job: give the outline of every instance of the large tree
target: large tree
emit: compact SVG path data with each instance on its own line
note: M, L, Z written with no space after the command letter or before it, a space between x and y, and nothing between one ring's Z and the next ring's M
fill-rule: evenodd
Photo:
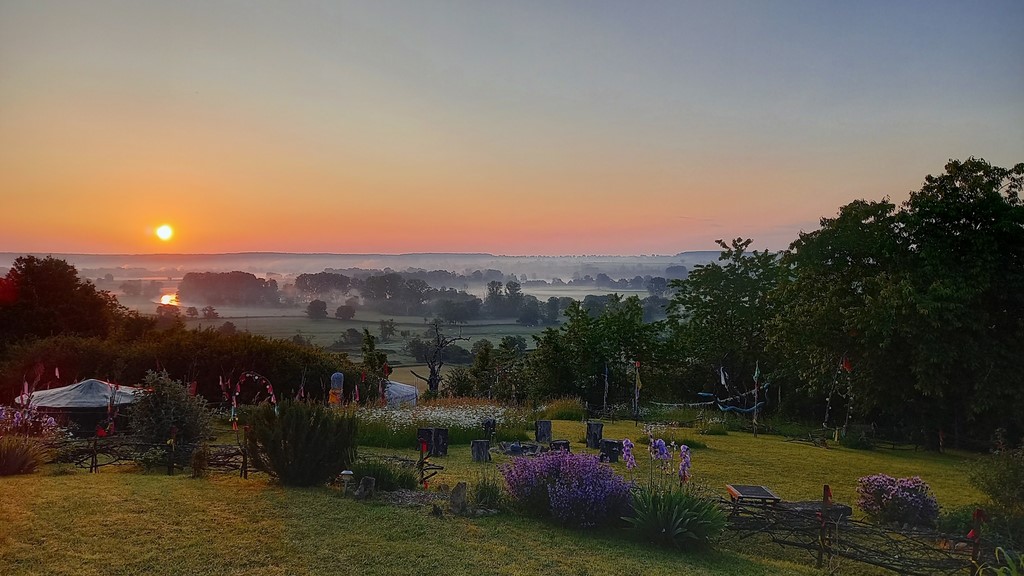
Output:
M752 240L737 238L727 244L721 240L716 241L722 248L719 261L696 267L685 280L674 280L671 285L676 291L668 305L670 334L677 358L704 367L709 385L717 380L710 375L723 368L730 377L730 384L747 389L751 383L756 367L766 368L767 325L774 311L768 295L777 287L781 268L776 254L768 251L748 251Z
M44 258L29 255L17 258L5 277L0 278L0 342L8 343L26 336L44 337L54 335L108 336L113 332L119 320L124 317L126 311L110 293L98 289L88 280L79 278L77 270L66 261L49 256Z
M1019 352L1024 346L1024 211L1019 196L1024 178L1024 163L1009 169L994 167L981 160L950 161L944 174L929 177L898 210L893 203L856 201L843 207L836 218L822 220L822 229L799 236L786 257L787 277L778 293L779 313L774 324L773 347L784 359L784 366L814 390L828 393L838 380L849 381L854 411L861 418L922 432L935 443L942 433L979 437L1000 426L1020 434L1024 429L1021 390L1024 380ZM848 375L839 372L842 364L851 369Z

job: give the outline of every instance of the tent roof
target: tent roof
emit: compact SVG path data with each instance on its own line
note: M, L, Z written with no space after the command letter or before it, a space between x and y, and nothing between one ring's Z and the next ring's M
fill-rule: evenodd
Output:
M419 390L414 386L398 382L388 379L385 391L388 407L397 407L403 404L408 404L415 405L418 398Z
M115 385L100 380L88 379L80 382L59 388L34 392L31 396L30 406L36 408L103 408L109 405L114 391ZM143 389L123 386L117 387L114 405L120 405L129 404L135 401L137 394L141 393ZM19 403L23 401L19 396Z

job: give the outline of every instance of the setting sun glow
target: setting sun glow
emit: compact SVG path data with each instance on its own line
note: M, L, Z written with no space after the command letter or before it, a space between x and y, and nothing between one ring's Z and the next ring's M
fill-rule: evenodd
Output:
M156 234L161 240L166 241L170 239L173 235L173 229L168 225L162 225L156 229Z

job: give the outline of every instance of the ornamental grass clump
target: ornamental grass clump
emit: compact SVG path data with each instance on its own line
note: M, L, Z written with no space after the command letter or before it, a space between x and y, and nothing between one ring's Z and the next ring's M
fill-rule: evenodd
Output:
M257 469L268 473L285 485L304 486L324 484L338 476L342 470L349 468L355 459L357 422L355 418L332 410L322 405L288 401L282 401L276 408L265 403L243 414L250 428L247 434L247 446Z
M35 473L49 458L49 452L40 440L32 437L16 435L5 435L0 437L0 476L4 476Z
M706 490L692 484L692 458L690 448L685 444L678 446L679 458L678 466L674 464L675 443L666 444L664 439L654 437L652 428L648 427L649 476L646 485L636 485L632 491L630 515L622 517L640 539L662 546L679 549L690 549L707 545L723 531L725 524L725 514ZM626 465L632 475L636 465L633 449L635 445L626 438L623 442Z
M868 517L877 522L930 527L935 526L939 513L938 503L930 491L930 487L920 477L896 478L883 474L877 474L859 478L857 490L859 497L857 505Z
M499 468L506 482L510 499L514 505L529 513L544 517L549 517L562 524L575 527L590 527L605 524L619 517L626 508L631 484L617 474L608 466L600 462L597 456L560 451L551 451L536 457L523 457L515 459Z
M680 487L667 487L649 486L636 488L632 494L631 515L623 517L640 539L665 547L680 549L690 549L707 546L723 531L726 520L725 514L703 490L691 483Z

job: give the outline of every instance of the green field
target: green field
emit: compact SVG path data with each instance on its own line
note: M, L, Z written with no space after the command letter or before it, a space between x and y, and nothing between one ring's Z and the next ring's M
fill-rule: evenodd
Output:
M37 475L0 478L0 502L4 503L0 534L0 564L5 575L250 574L586 574L591 575L678 574L818 574L805 552L751 546L749 541L726 540L713 552L682 554L635 543L620 529L592 532L563 529L510 513L485 518L433 517L428 509L356 502L329 488L299 489L278 487L258 473L245 480L221 473L199 481L180 475L143 474L130 466L93 475L52 467ZM831 484L838 502L853 503L856 477L881 472L898 476L919 475L929 483L944 508L979 502L982 497L962 479L973 458L962 454L825 449L787 442L776 436L733 434L703 438L709 447L693 451L694 478L724 495L724 483L764 484L788 500L819 499L823 482ZM464 480L474 484L485 471L494 475L505 456L487 464L472 463L467 445L454 445L446 457L434 459L446 468L431 482L432 490ZM572 451L582 451L583 423L555 421L554 437L572 440ZM638 437L641 431L630 422L606 423L605 437ZM844 565L843 574L871 574L876 572L857 565ZM397 454L414 458L412 449ZM628 474L620 462L618 472Z

